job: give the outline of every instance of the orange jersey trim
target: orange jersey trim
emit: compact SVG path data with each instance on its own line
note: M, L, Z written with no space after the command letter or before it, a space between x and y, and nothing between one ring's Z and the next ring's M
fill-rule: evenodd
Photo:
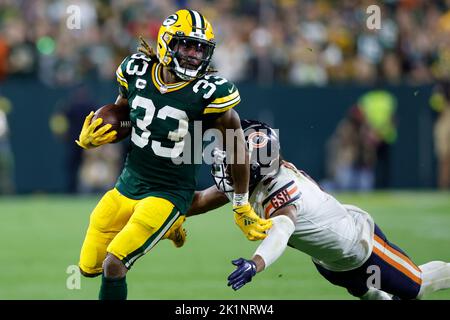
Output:
M394 267L416 283L421 285L422 279L409 270L408 268L394 260L387 254L375 246L374 245L373 251L382 259ZM374 235L374 239L377 243L383 247L385 251L389 251L391 254L396 256L402 260L405 264L421 273L420 269L407 257L403 254L397 250L391 247L384 241L376 235Z

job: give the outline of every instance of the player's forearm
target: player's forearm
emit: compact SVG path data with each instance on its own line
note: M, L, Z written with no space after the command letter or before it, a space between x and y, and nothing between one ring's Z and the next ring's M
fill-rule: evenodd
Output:
M250 172L249 159L246 146L245 145L245 139L241 128L237 130L235 150L233 160L231 167L231 174L233 179L234 197L233 202L233 206L237 206L242 205L248 203L249 191L249 182Z
M233 186L235 195L236 194L243 194L248 192L249 186L249 165L247 164L235 164L231 166L231 173L233 178L234 186Z
M262 271L264 270L266 266L264 260L261 256L257 255L254 255L252 259L256 266L256 271L257 273Z
M219 208L225 204L229 201L225 194L220 191L214 186L209 188L201 191L196 191L191 206L188 211L186 215L187 217L205 213L212 210Z
M250 169L249 166L249 159L244 136L241 126L239 115L232 109L226 112L215 121L215 127L220 130L225 140L228 162L231 166L231 175L233 179L234 194L243 194L248 193ZM230 130L234 133L229 136Z
M232 178L233 176L235 194L242 194L248 192L249 184L250 169L249 164L249 159L244 135L239 123L239 128L236 128L236 139L235 150L231 170Z
M288 217L284 215L280 215L272 219L273 224L271 228L268 232L268 235L263 241L257 249L252 259L255 263L257 268L257 272L261 271L268 267L280 257L286 248L290 237L295 230L295 226L292 220Z

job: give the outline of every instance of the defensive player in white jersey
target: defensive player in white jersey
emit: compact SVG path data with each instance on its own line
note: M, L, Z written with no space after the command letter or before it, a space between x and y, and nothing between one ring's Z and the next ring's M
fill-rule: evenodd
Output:
M450 287L450 263L434 261L418 266L413 262L404 251L389 241L368 213L355 206L342 204L329 194L325 192L304 172L299 170L279 156L279 141L276 132L265 124L257 121L242 120L241 124L251 153L250 201L255 211L260 217L272 220L272 228L267 231L267 236L259 246L251 259L240 258L231 262L238 268L228 277L228 285L237 290L252 280L256 273L261 272L279 258L288 245L311 256L314 264L320 273L333 284L346 288L351 295L364 299L419 299L429 293ZM218 160L212 171L216 184L205 190L196 192L188 216L203 213L219 207L233 199L233 192L229 169L221 150L217 150L215 155ZM378 269L378 281L372 277Z

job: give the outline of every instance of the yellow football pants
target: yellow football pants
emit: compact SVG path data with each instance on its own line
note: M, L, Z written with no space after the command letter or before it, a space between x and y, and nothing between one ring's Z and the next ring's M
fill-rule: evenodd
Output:
M90 216L90 222L81 251L79 266L84 273L94 276L103 273L102 264L108 252L120 259L128 269L140 257L150 250L158 241L168 236L170 228L178 226L184 219L174 205L166 199L152 196L139 200L130 199L122 195L114 188L104 195Z

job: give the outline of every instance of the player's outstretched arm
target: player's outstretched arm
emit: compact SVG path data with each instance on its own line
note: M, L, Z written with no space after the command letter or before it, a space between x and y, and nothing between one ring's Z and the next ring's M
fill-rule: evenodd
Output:
M250 171L249 168L249 160L248 153L245 146L245 140L238 113L231 108L216 120L216 127L222 132L226 146L233 146L232 150L227 149L227 155L228 163L231 164L231 174L235 185L233 185L235 194L244 194L248 192ZM232 129L235 133L234 137L235 141L232 143L226 141L227 135L226 129Z
M79 139L75 141L78 145L84 149L89 149L97 147L112 142L116 139L117 133L115 130L107 133L106 132L111 129L111 125L109 124L104 125L99 128L103 121L103 119L99 118L92 122L92 118L94 117L94 113L92 110L86 117L82 129L79 136ZM128 101L124 98L119 95L115 103L119 107L128 107Z
M236 266L236 270L231 273L228 278L228 286L231 286L234 290L238 290L247 283L250 282L257 272L261 272L280 257L286 248L290 237L295 229L295 217L296 211L295 206L289 205L280 209L274 213L274 217L269 219L273 221L272 228L268 231L268 235L258 247L252 259L246 260L248 259L240 258L232 261L232 264Z
M249 177L250 173L248 152L245 144L245 140L239 116L235 110L231 109L222 114L215 122L215 127L221 131L225 141L226 146L231 145L233 150L227 150L227 158L231 166L231 173L233 180L234 195L233 198L233 207L235 222L250 241L261 240L266 237L265 231L271 227L272 221L260 218L254 211L248 201L249 195ZM227 138L226 129L234 130L233 138L235 143L227 143L226 138Z
M204 213L213 210L222 206L229 202L229 201L225 194L219 190L215 185L204 190L195 192L193 201L186 215L188 217Z

